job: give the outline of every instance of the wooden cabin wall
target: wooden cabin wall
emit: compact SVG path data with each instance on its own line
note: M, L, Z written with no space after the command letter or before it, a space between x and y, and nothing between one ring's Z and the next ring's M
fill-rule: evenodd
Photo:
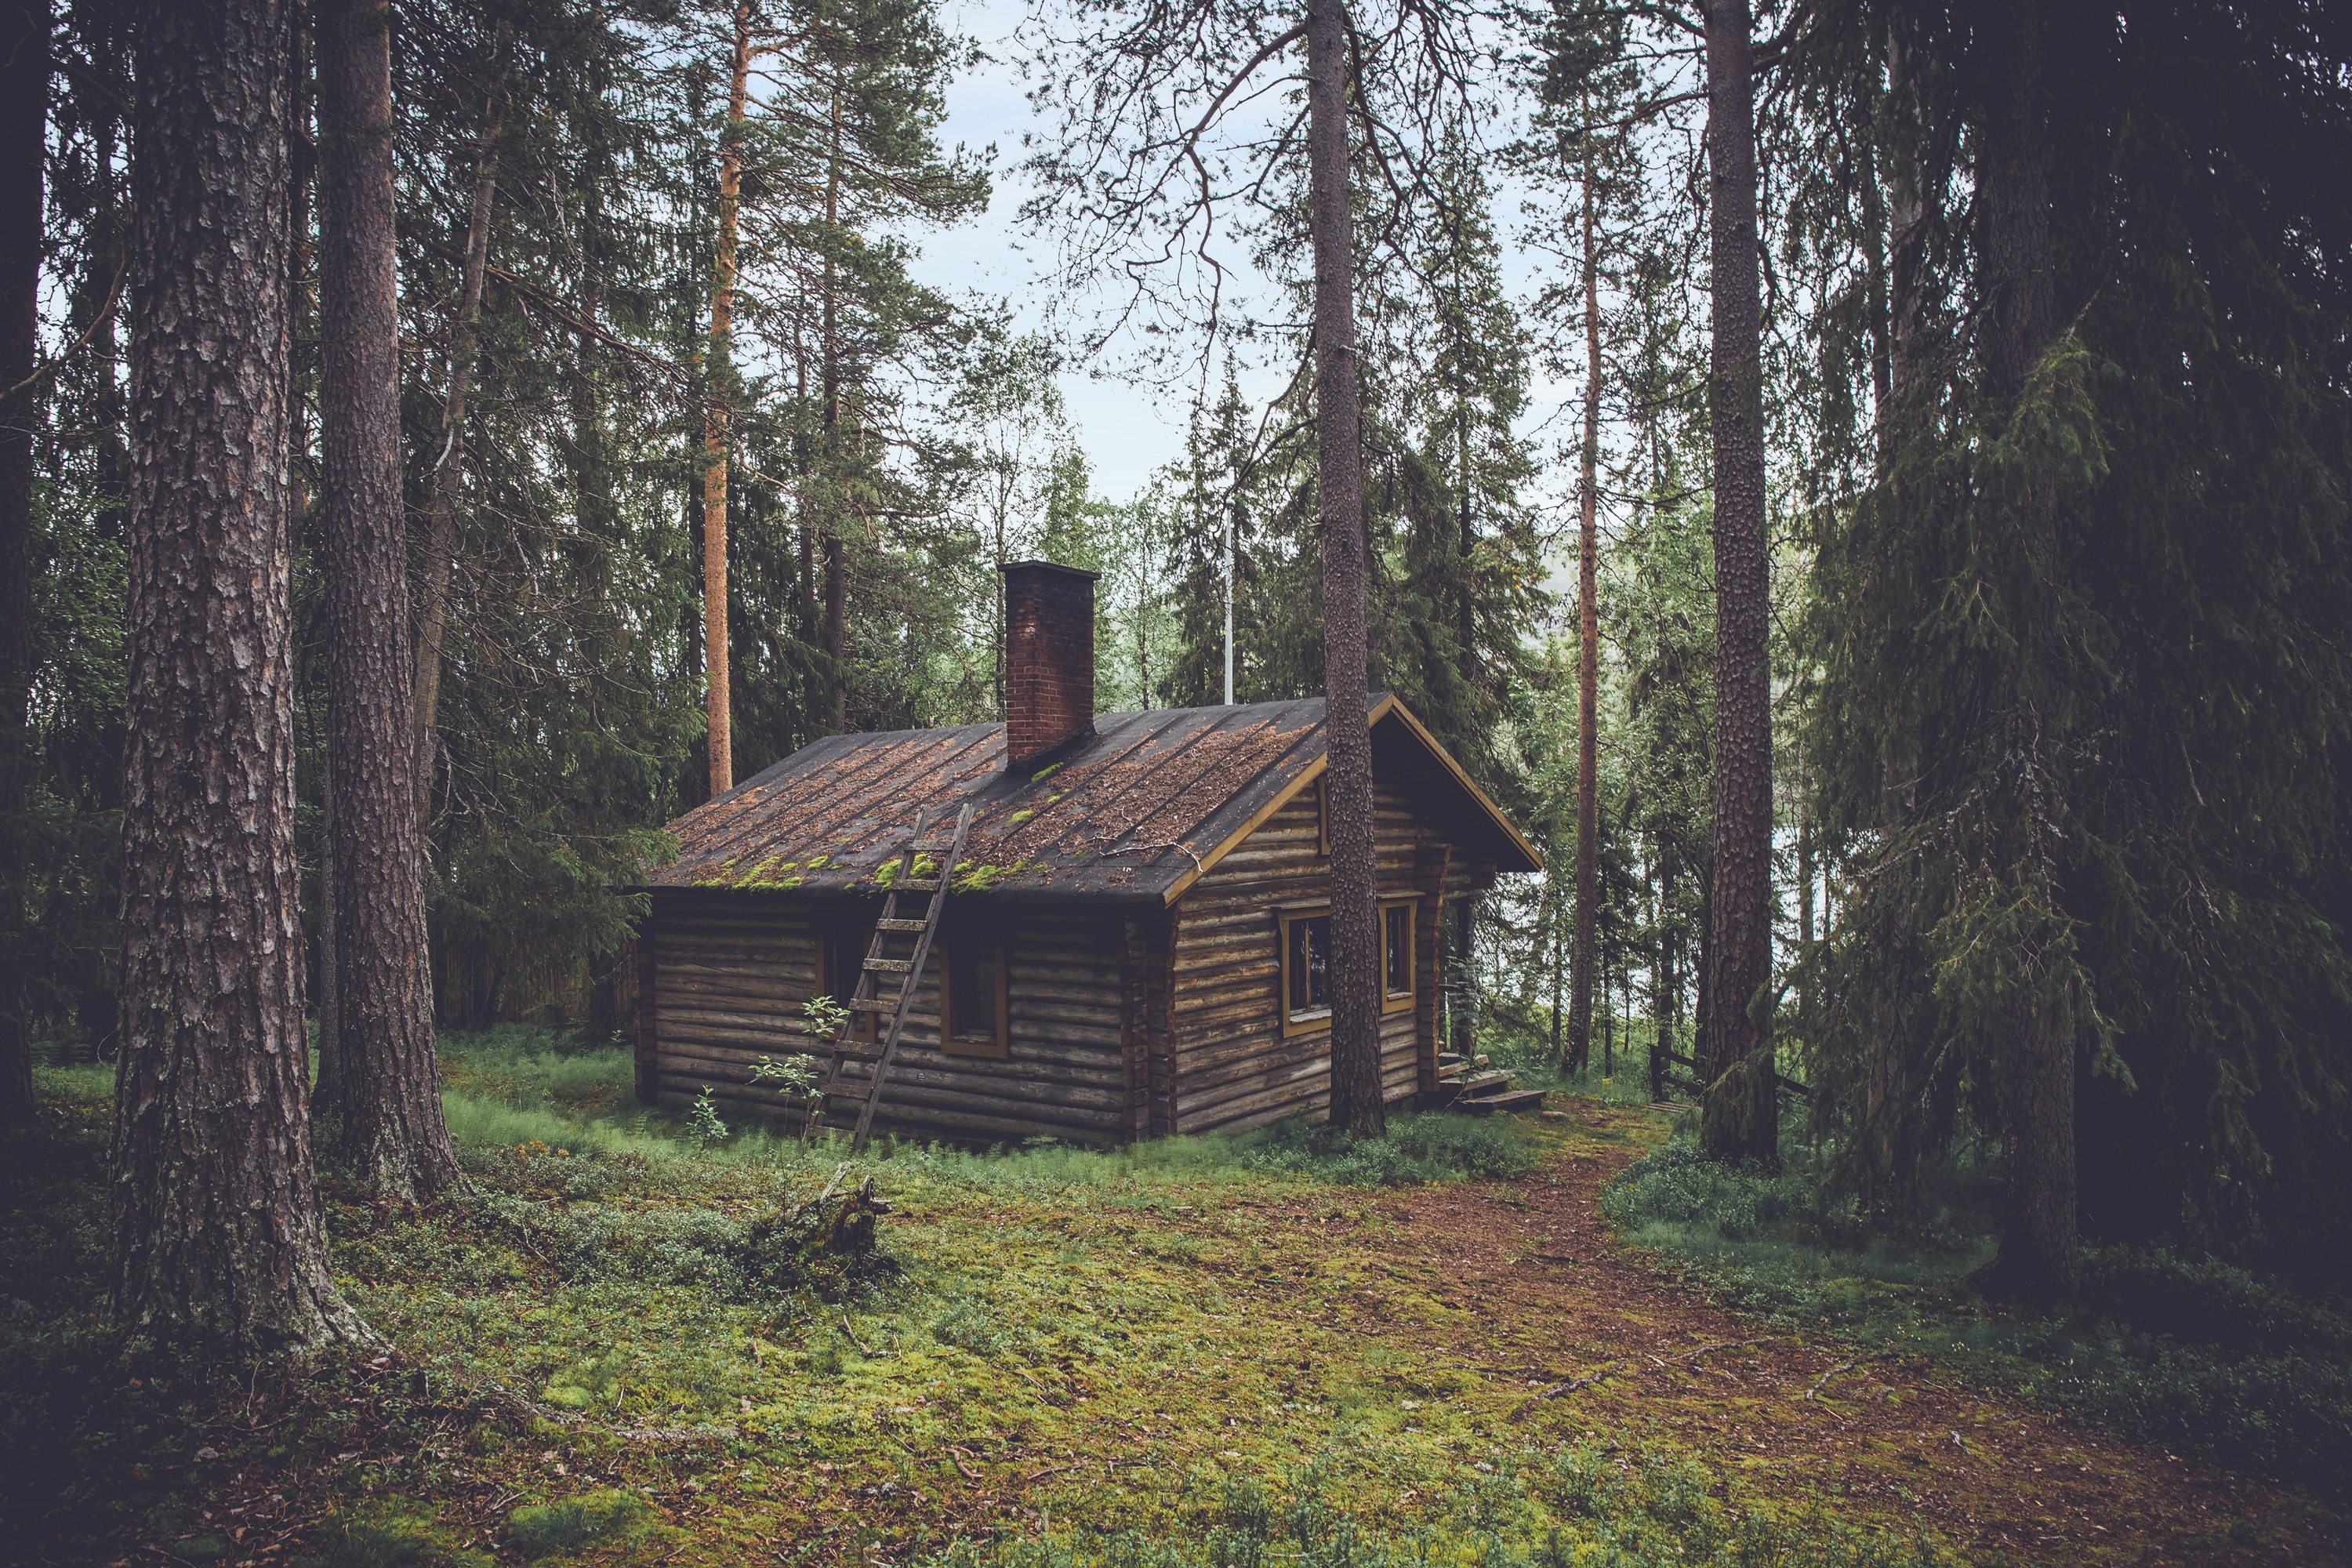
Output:
M1318 852L1318 810L1312 789L1285 805L1180 898L1173 944L1173 1128L1186 1133L1252 1128L1301 1113L1319 1115L1328 1110L1328 1032L1286 1037L1282 1033L1278 907L1327 900L1329 890L1328 858ZM1433 910L1423 907L1427 935L1417 941L1417 1005L1381 1017L1383 1096L1394 1103L1435 1082L1434 984ZM1433 892L1431 868L1442 886L1444 841L1417 820L1403 795L1375 782L1376 881L1381 893Z
M875 1121L876 1131L905 1138L990 1143L1041 1135L1107 1145L1135 1136L1129 1064L1123 1045L1122 959L1126 935L1116 917L1003 910L1000 915L1011 929L1008 1059L997 1060L942 1053L939 1048L939 964L935 958L917 991ZM652 929L652 1043L659 1096L671 1104L690 1100L709 1087L714 1100L762 1114L790 1116L779 1093L747 1082L760 1055L829 1054L830 1042L812 1040L799 1029L799 1009L819 983L818 930L809 910L772 896L687 895L658 897ZM869 1066L854 1061L845 1072L850 1093L835 1102L834 1123L850 1125Z

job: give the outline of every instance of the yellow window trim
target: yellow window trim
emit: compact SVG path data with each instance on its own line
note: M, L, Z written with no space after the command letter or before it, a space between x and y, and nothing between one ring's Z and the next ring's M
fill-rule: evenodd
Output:
M1416 1003L1419 949L1418 894L1383 897L1380 903L1380 963L1381 973L1381 1013L1385 1016L1412 1010ZM1391 910L1406 909L1411 937L1408 947L1407 970L1402 989L1393 986L1394 976L1388 972L1387 925Z
M1381 968L1381 1012L1383 1016L1412 1009L1417 1001L1418 913L1420 893L1380 896L1376 928L1377 961ZM1328 1008L1295 1016L1289 1009L1291 950L1290 928L1299 921L1328 917L1330 904L1327 901L1289 903L1275 906L1277 937L1276 1012L1284 1038L1328 1031L1332 1024ZM1402 907L1412 910L1414 934L1412 972L1402 991L1391 990L1387 970L1386 922L1389 910Z

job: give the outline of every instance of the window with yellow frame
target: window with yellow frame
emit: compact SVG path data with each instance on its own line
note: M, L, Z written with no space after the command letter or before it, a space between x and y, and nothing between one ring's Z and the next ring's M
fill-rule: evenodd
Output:
M1287 1037L1328 1028L1330 1018L1330 922L1328 904L1277 910L1279 960L1278 1008L1283 1034ZM1412 1009L1417 995L1416 897L1403 897L1381 900L1379 936L1381 1003L1383 1015Z
M1381 1010L1384 1015L1412 1010L1417 996L1417 898L1383 900L1381 906Z

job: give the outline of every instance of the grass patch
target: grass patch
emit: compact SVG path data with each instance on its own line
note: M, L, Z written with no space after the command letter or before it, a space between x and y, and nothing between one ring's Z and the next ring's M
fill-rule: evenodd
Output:
M870 1250L833 1269L812 1263L804 1209L846 1152L740 1129L707 1152L629 1101L626 1053L511 1028L446 1039L447 1099L472 1188L417 1207L374 1205L326 1183L337 1282L387 1344L258 1381L165 1366L131 1384L108 1355L101 1318L104 1100L70 1101L0 1150L0 1241L30 1309L0 1319L0 1510L37 1552L59 1560L252 1555L256 1539L328 1568L501 1561L817 1563L1193 1564L1919 1563L1948 1561L1912 1539L1910 1500L1749 1457L1716 1432L1606 1383L1572 1400L1534 1397L1543 1382L1623 1353L1612 1328L1498 1316L1412 1227L1418 1205L1379 1190L1398 1183L1565 1174L1622 1149L1623 1133L1560 1121L1401 1116L1381 1139L1349 1140L1305 1124L1100 1152L1042 1141L989 1152L884 1143L854 1171L876 1182ZM1489 1189L1458 1206L1514 1213L1511 1190Z
M296 1568L492 1568L489 1555L465 1548L455 1532L441 1522L436 1507L395 1497L340 1512L328 1521L321 1550L296 1560ZM184 1544L179 1554L188 1555Z
M1806 1563L1807 1568L1936 1568L1959 1561L1927 1540L1846 1527L1829 1518L1777 1519L1746 1502L1716 1474L1685 1456L1581 1447L1510 1449L1475 1462L1435 1465L1374 1441L1368 1449L1334 1450L1267 1477L1207 1472L1189 1478L1168 1518L1108 1528L1066 1528L979 1542L961 1541L929 1561L931 1568L1421 1568L1433 1564L1475 1564L1481 1568L1694 1568Z
M619 1543L645 1534L656 1521L653 1509L637 1494L604 1488L555 1502L520 1507L509 1514L507 1541L525 1561L535 1561L557 1554L575 1552L590 1545Z
M2217 1260L2183 1258L2160 1249L2085 1247L2084 1296L2074 1316L2052 1317L1991 1306L1965 1290L1966 1277L1993 1257L1998 1187L1990 1170L1960 1163L1937 1173L1912 1225L1897 1235L1872 1228L1851 1200L1831 1195L1801 1151L1776 1175L1715 1164L1683 1136L1631 1164L1603 1195L1603 1213L1629 1241L1679 1263L1721 1299L1783 1322L1829 1328L1894 1352L1933 1356L1990 1384L2095 1416L2132 1436L2306 1485L2335 1498L2352 1496L2352 1320L2342 1303L2315 1300Z

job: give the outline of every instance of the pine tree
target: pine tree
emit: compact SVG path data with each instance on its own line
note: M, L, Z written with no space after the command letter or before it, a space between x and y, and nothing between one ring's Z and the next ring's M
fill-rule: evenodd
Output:
M415 800L406 533L399 442L399 359L389 19L387 0L337 0L319 10L320 304L324 327L320 396L333 833L334 964L338 995L338 1152L371 1189L408 1202L430 1196L458 1179L440 1100L425 916L422 846Z
M293 7L278 0L210 0L154 14L140 38L131 355L132 376L128 806L123 818L123 1048L115 1097L110 1201L114 1313L123 1328L158 1340L198 1340L246 1353L279 1353L365 1333L333 1287L311 1165L296 894L287 462Z
M1717 599L1715 792L1710 890L1703 1143L1714 1158L1778 1163L1778 1099L1768 1029L1752 1016L1751 1005L1770 978L1772 825L1770 674L1766 655L1769 616L1762 416L1761 343L1750 19L1746 0L1712 0L1706 11L1711 313L1711 403Z
M29 923L26 880L30 868L26 819L34 760L29 709L34 675L33 531L34 445L44 179L50 62L50 17L47 0L33 0L0 17L0 1125L25 1121L33 1113L30 1020L22 927Z

